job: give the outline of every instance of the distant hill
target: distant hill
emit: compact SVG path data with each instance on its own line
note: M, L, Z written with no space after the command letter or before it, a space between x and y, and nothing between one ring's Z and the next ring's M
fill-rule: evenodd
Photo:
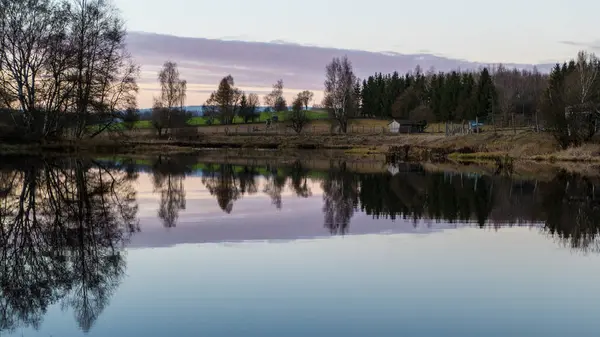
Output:
M203 111L202 106L197 106L194 105L190 106L185 106L184 108L187 112L191 112L193 116L203 116ZM151 114L152 110L151 108L142 108L144 109L139 109L140 114L143 115L147 115ZM258 107L256 112L264 112L267 108L265 107Z

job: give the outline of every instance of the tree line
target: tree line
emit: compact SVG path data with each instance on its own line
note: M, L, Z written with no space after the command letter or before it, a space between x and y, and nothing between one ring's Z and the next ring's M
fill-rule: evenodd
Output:
M526 70L508 69L501 65L494 68L485 67L478 71L424 72L418 67L412 72L401 75L397 72L386 75L380 73L370 76L362 82L360 94L362 102L361 115L369 117L408 119L416 120L421 119L431 122L438 121L461 121L487 118L493 115L501 115L503 123L508 124L514 112L520 112L524 116L534 115L543 87L544 75L536 69L530 71Z
M244 123L250 123L259 120L261 112L260 107L260 97L254 92L247 93L238 88L232 75L227 75L221 79L216 90L212 93L202 106L203 116L207 125L212 125L217 121L222 125L230 125L235 123L236 118ZM151 117L152 126L161 138L163 131L186 127L188 121L192 116L184 110L186 95L186 81L180 78L180 74L176 63L172 61L166 61L158 75L161 92L160 97L155 97ZM306 113L314 97L314 92L306 90L297 94L293 101L288 118L293 129L300 132L308 121ZM272 91L263 97L264 111L268 113L285 112L289 110L287 101L284 96L284 81L280 79L273 86ZM132 129L140 116L127 115L125 119L126 127Z
M335 58L325 67L324 96L322 105L328 112L333 131L346 133L350 118L400 119L424 122L463 122L478 119L496 127L507 127L527 123L538 131L545 129L553 133L562 146L577 145L590 140L597 130L597 120L600 114L600 62L596 56L582 51L575 59L556 65L550 74L543 74L535 68L528 70L510 69L503 66L485 67L477 71L423 72L418 65L414 71L401 75L397 72L390 74L377 73L362 80L355 75L351 61L347 57ZM204 115L210 125L216 120L225 125L233 124L236 117L247 123L254 122L258 116L260 99L255 93L247 94L235 86L234 78L230 74L221 80L216 91L212 93L203 106ZM289 118L293 129L300 133L308 121L305 112L315 96L311 91L302 91L295 97ZM288 105L283 95L283 80L278 80L273 86L272 91L262 99L268 111L275 112L289 111ZM178 87L167 82L159 75L163 94ZM154 111L159 112L164 110L164 98L156 102ZM177 65L168 61L162 72ZM152 121L164 119L161 114L155 113Z
M423 72L418 65L414 71L401 75L397 72L390 74L377 73L361 81L357 78L347 57L335 58L327 65L323 105L329 112L331 119L341 132L346 132L348 119L358 117L368 117L386 119L393 118L429 122L463 122L467 120L480 119L499 127L516 126L518 120L534 126L536 131L545 129L553 133L562 146L577 145L590 140L597 130L598 119L600 115L600 62L596 54L580 51L576 58L555 66L549 75L539 72L535 67L531 70L508 69L502 65L483 67L480 71Z
M133 128L138 120L137 105L139 66L135 64L125 47L126 31L124 21L116 8L108 0L0 0L0 111L0 124L3 137L35 140L65 138L92 138L123 121L127 128ZM572 60L558 65L548 75L534 70L509 69L501 65L483 68L477 71L423 72L420 67L409 73L375 74L361 80L355 75L352 64L347 57L337 57L325 66L324 95L322 106L328 111L333 131L346 133L349 119L359 117L407 119L428 122L460 122L478 118L499 127L514 126L522 122L550 131L563 146L576 145L590 140L597 130L597 120L600 113L600 63L595 55L582 51ZM175 62L168 61L158 75L161 91L153 104L152 123L159 136L185 126L191 116L183 108L186 100L187 82L181 78ZM236 86L232 75L224 77L203 105L208 125L216 120L225 125L241 120L246 124L257 120L261 100L256 93L244 92ZM306 112L315 95L309 91L299 92L290 105L283 96L284 81L279 79L261 101L271 113L291 110L286 118L298 133L308 121Z

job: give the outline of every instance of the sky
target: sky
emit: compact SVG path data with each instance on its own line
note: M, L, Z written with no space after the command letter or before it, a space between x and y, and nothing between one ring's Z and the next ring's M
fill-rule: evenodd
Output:
M129 30L180 36L267 42L282 41L317 46L374 51L392 51L400 53L432 53L442 56L480 62L544 63L573 57L579 49L600 50L600 32L596 28L597 14L600 10L600 0L508 0L500 1L478 0L421 0L417 1L391 0L352 1L344 0L307 0L301 1L245 0L213 1L165 0L113 0L122 13Z

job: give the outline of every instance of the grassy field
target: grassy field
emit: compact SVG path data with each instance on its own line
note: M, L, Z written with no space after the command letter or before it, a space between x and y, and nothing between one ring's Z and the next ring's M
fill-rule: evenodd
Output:
M349 120L349 132L356 132L361 133L379 131L383 128L387 129L389 122L387 119L366 119L360 118ZM329 130L329 122L327 112L320 110L315 111L307 111L307 116L310 121L310 126L316 126L324 130ZM207 118L200 116L190 118L186 125L200 127L216 127L221 126L220 121L214 118L212 124L207 124ZM267 119L271 118L271 113L266 112L262 112L254 122L247 124L244 123L242 118L237 115L234 119L234 126L249 125L264 125ZM445 133L445 123L429 123L425 129L425 133ZM141 120L136 123L135 129L152 129L152 125L150 120ZM286 122L289 118L291 112L277 112L278 122ZM488 125L482 127L482 131L492 131L492 127ZM113 126L113 130L124 129L122 124Z
M207 122L207 118L200 116L196 117L192 117L186 123L191 126L208 126ZM327 113L324 111L307 111L307 116L309 120L321 120L327 118ZM143 129L152 128L151 120L143 120L136 123L135 127L139 129ZM261 112L258 118L254 123L265 123L267 119L271 118L271 113L265 112ZM278 117L279 122L285 122L290 116L291 112L278 112L274 114ZM237 115L234 119L234 124L244 124L243 119ZM212 125L220 125L219 119L214 119Z

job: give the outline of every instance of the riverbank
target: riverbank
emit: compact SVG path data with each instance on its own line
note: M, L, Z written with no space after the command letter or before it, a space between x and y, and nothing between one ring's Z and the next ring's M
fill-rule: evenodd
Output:
M136 146L121 143L121 147L111 147L106 144L101 147L84 147L70 148L62 146L48 145L41 147L29 146L25 152L23 147L12 147L12 152L0 152L0 162L7 164L15 162L28 162L30 158L76 157L134 163L140 163L151 166L158 160L184 160L184 162L201 162L205 164L227 164L246 167L258 166L263 167L279 167L292 166L300 163L304 169L321 172L342 169L357 173L368 174L403 172L414 163L429 172L450 172L458 174L473 174L491 176L500 175L516 179L530 179L544 181L549 181L563 173L576 174L600 180L600 162L586 161L550 161L516 160L509 165L499 165L495 160L482 160L462 161L449 159L436 161L420 160L401 160L395 164L388 162L389 157L387 153L367 148L346 150L334 149L306 150L293 149L209 148L195 148L170 145Z
M414 161L496 162L506 160L545 162L600 162L600 144L586 144L580 147L562 150L551 134L524 131L517 133L486 133L447 137L442 134L428 134L396 135L387 134L309 135L208 135L186 140L154 140L138 137L122 137L81 141L68 141L39 144L0 144L0 154L22 154L68 154L81 153L134 155L139 154L153 155L183 153L195 153L209 149L238 149L243 151L252 149L265 150L275 150L292 156L301 151L310 150L332 159L346 157L380 161L391 155L401 160Z

